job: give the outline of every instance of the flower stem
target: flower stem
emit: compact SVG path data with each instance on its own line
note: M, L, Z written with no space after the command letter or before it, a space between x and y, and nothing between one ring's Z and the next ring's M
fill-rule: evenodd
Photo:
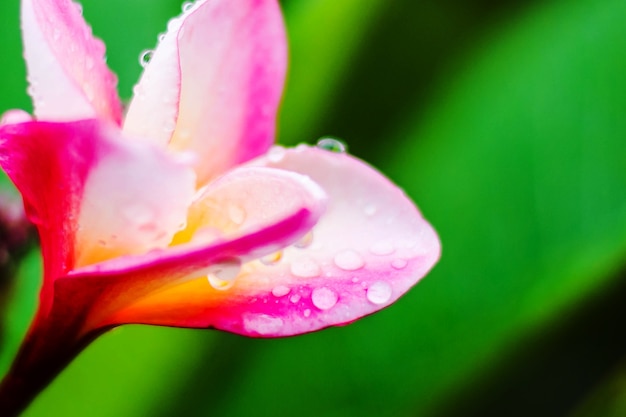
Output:
M78 342L73 342L73 338L67 337L66 333L49 325L50 322L36 319L24 341L11 367L0 384L0 416L7 417L17 416L26 409L41 391L46 388L63 369L94 339L104 331L97 331L83 337Z

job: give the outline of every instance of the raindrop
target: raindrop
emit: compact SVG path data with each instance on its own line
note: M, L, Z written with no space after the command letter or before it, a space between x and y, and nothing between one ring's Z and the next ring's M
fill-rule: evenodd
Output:
M312 301L315 306L321 310L326 310L330 309L335 306L338 300L338 295L331 289L324 287L313 289L312 296Z
M407 265L408 262L406 260L402 259L396 259L392 261L391 266L396 269L401 270L399 269L404 269Z
M293 294L290 298L290 302L294 304L298 303L300 301L301 297L299 294Z
M283 254L282 251L278 251L271 254L265 256L260 259L261 263L268 266L274 265L278 263L281 259Z
M341 141L337 139L330 137L325 137L320 139L317 143L317 147L321 149L336 153L346 153L347 149L346 145Z
M274 287L271 292L275 297L282 297L286 295L290 292L290 288L286 286L282 285L281 285Z
M372 245L369 250L373 254L379 256L383 256L392 254L395 250L394 246L389 242L387 241L379 241Z
M310 231L304 235L301 239L297 241L294 245L297 248L303 249L309 247L313 241L313 235L312 231Z
M134 204L136 205L131 205L123 209L123 214L126 219L127 220L134 225L138 225L141 226L153 222L154 218L154 214L150 208L145 206Z
M364 211L366 215L370 217L376 214L377 210L376 206L372 204L368 204L365 208Z
M95 65L94 60L92 57L88 56L86 57L85 66L87 70L89 70L93 69L94 65Z
M237 259L232 259L211 266L207 275L208 281L212 287L218 290L226 290L232 287L236 278L241 270L241 262Z
M147 50L142 51L139 57L139 62L141 66L145 68L149 63L153 57L154 51L149 49Z
M311 315L311 311L310 309L306 309L303 311L303 315L306 317L309 317Z
M240 225L244 222L246 215L246 214L245 210L241 207L237 205L233 204L231 204L228 208L228 214L230 218L235 224Z
M351 250L347 250L340 252L335 256L334 261L337 267L344 270L348 271L352 271L360 269L364 266L364 262L362 258L355 251Z
M252 332L256 332L262 335L269 335L276 334L280 331L284 324L283 320L281 318L268 315L264 314L260 314L256 315L251 315L244 317L244 326L247 330Z
M194 5L195 4L191 1L188 1L182 4L182 11L185 13L189 11Z
M83 8L82 4L78 3L74 3L79 14L82 15L83 15Z
M298 277L307 278L311 278L319 276L321 273L321 268L316 262L311 259L300 259L292 263L290 269L292 274Z
M392 288L390 284L384 281L376 281L368 288L367 293L367 298L370 302L374 304L379 305L387 303L390 299L392 294Z
M277 163L283 160L284 157L286 153L286 149L281 146L273 146L269 151L267 155L267 158L269 162L273 163Z
M161 42L165 39L166 35L165 33L162 33L158 35L158 41Z

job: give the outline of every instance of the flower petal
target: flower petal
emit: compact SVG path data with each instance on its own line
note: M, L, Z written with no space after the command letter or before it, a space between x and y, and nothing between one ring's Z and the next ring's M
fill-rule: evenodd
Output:
M88 332L97 328L135 322L144 312L133 307L137 300L149 294L167 294L169 288L177 288L181 283L201 277L205 287L214 293L216 299L223 297L222 292L212 287L207 279L208 274L227 268L237 271L241 262L249 262L295 242L313 226L323 211L323 202L312 199L309 207L301 207L272 222L261 225L255 230L243 230L235 236L204 245L199 245L192 243L176 246L163 251L154 251L143 255L122 257L81 268L55 282L55 295L58 309L64 308L79 311L84 320L84 331ZM163 315L169 320L176 320L177 316L171 316L165 311L148 311L155 317ZM189 326L188 321L182 321L177 326ZM65 315L65 311L55 311L61 316ZM152 324L164 324L157 321Z
M69 124L61 124L42 122L31 122L20 124L11 124L0 126L0 164L21 193L23 198L27 216L37 227L39 231L46 276L54 277L64 274L72 268L74 263L74 236L77 229L77 220L84 184L90 170L96 159L94 144L90 139L98 136L99 126L92 121L82 121Z
M180 17L169 22L167 35L160 43L139 84L125 123L125 130L134 134L152 138L163 144L169 143L174 150L192 150L199 154L197 170L199 183L203 184L233 166L264 153L273 142L277 109L282 91L286 67L286 41L280 9L276 0L211 0L198 2Z
M121 313L125 319L133 322L188 327L213 327L246 335L267 337L293 335L349 322L391 304L428 272L440 255L440 244L435 232L404 193L372 168L348 155L333 153L313 148L301 147L290 151L275 149L267 157L253 163L310 175L329 194L329 204L326 213L312 230L312 234L279 253L246 263L232 287L219 291L208 285L205 277L188 281L164 291L147 295Z
M79 7L70 0L23 0L21 13L25 55L30 85L29 91L33 99L35 116L40 120L57 121L67 121L90 118L97 118L109 120L119 124L121 120L121 106L116 89L117 80L114 74L110 72L104 60L105 48L101 41L93 37L91 30L82 17Z
M123 250L130 254L144 252L154 247L152 229L142 235L135 228L144 224L145 214L130 210L137 206L153 211L154 221L161 222L156 230L168 234L157 243L166 246L176 230L176 226L183 222L194 192L195 176L190 168L180 164L149 143L123 141L118 130L94 120L67 123L34 122L0 126L0 163L22 194L29 219L38 227L48 280L64 275L76 266L115 256ZM118 234L120 243L113 242L102 248L100 240L111 238L111 234ZM126 247L130 244L137 245L132 250Z
M188 210L195 195L195 174L187 161L174 159L170 154L148 142L123 140L118 131L106 131L108 142L100 145L98 162L86 180L79 213L79 229L76 235L76 266L83 266L124 255L133 255L167 247L176 233L184 227Z

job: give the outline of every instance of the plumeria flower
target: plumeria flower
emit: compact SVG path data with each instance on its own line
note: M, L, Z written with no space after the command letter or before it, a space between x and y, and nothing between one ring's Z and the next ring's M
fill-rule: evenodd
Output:
M0 164L22 194L28 217L39 231L44 271L38 311L16 359L0 390L1 410L19 410L95 337L113 327L129 323L218 329L256 337L289 336L351 322L391 304L428 272L440 255L438 236L403 192L373 168L346 153L302 145L292 150L273 146L277 110L283 88L287 59L284 27L277 0L201 0L185 6L182 16L172 19L147 63L125 115L116 91L116 79L105 64L103 43L93 37L78 7L69 0L22 0L22 28L34 117L16 109L5 114L0 129Z

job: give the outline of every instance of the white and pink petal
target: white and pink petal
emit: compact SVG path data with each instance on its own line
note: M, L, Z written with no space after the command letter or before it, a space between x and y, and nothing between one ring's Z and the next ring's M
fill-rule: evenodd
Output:
M254 164L308 175L328 193L329 200L326 213L309 233L290 246L261 258L245 262L232 284L223 288L212 286L204 276L183 282L164 291L147 294L119 313L119 321L189 327L211 327L251 336L269 337L293 335L347 323L374 312L394 302L430 270L441 254L438 236L404 193L371 167L348 155L337 154L314 148L300 147L295 150L273 152L270 157L257 160Z
M199 184L204 185L211 179L239 164L264 153L273 144L277 111L283 88L287 61L285 31L279 6L277 0L200 0L180 17L170 22L168 32L158 46L137 88L137 94L131 104L124 129L134 134L153 137L159 143L169 143L170 148L177 151L188 150L196 152L199 156L196 168Z
M21 14L24 49L29 81L29 92L33 100L35 117L40 120L55 121L68 121L91 118L96 118L111 121L117 124L121 123L122 109L116 90L117 78L108 68L104 59L105 49L104 45L100 40L93 37L91 29L83 19L79 6L69 0L23 0Z

